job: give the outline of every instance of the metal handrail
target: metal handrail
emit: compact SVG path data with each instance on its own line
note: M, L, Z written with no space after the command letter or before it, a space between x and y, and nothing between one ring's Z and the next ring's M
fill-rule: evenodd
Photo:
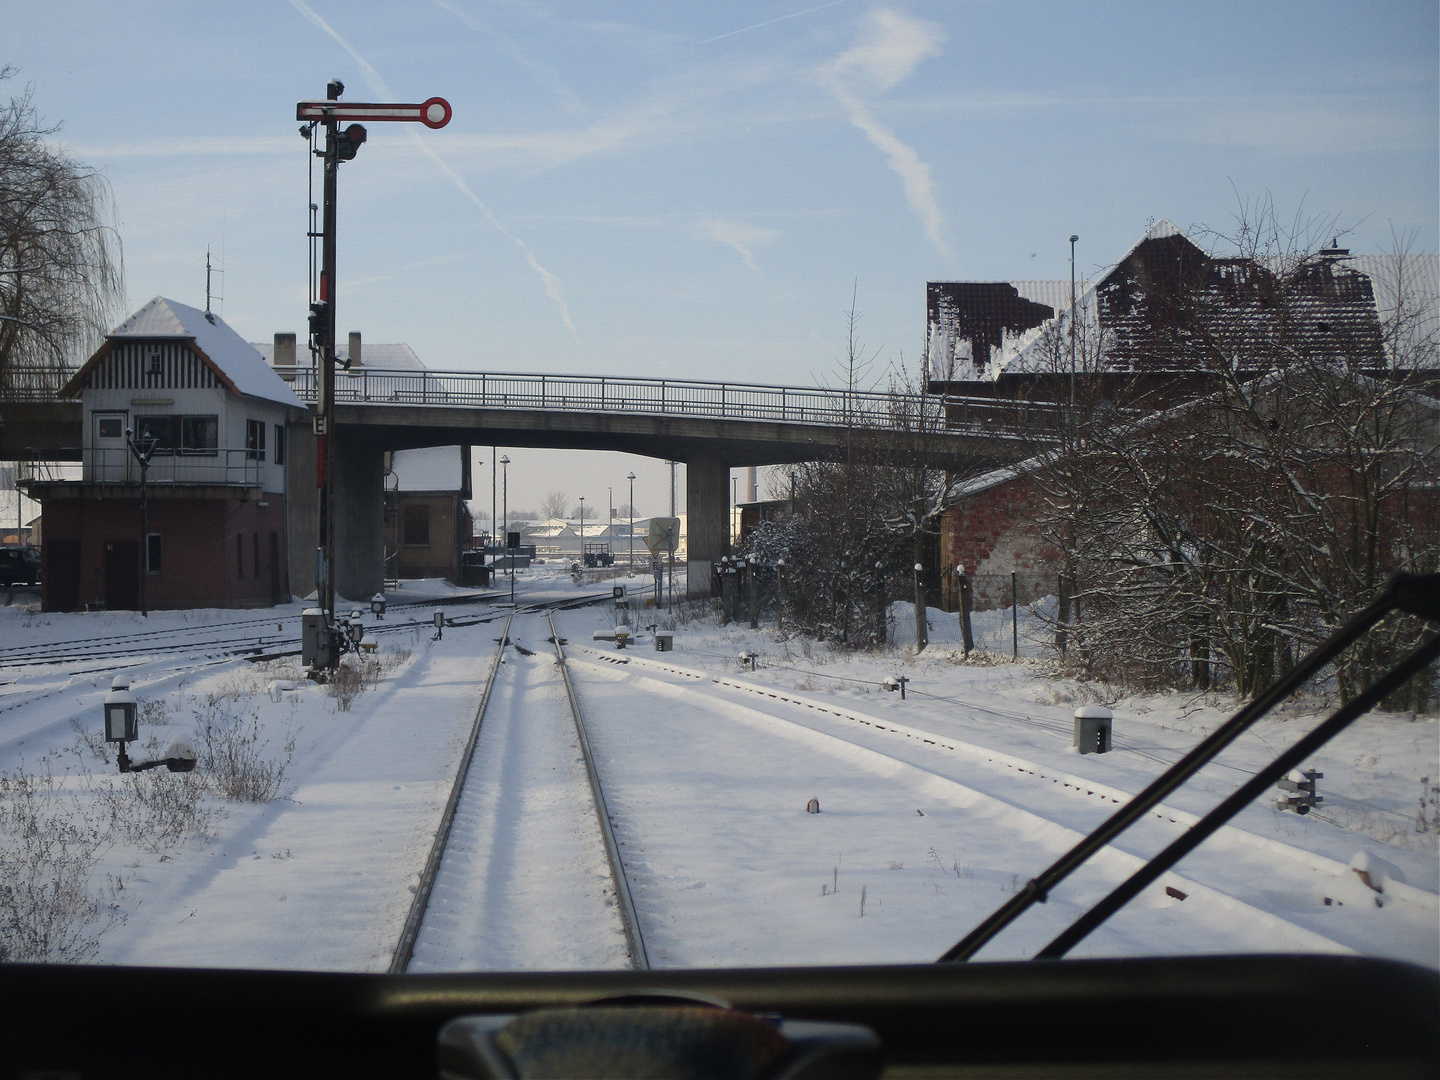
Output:
M151 487L188 484L251 487L262 486L261 470L267 462L255 456L258 452L243 448L209 448L198 450L157 451L149 463L147 482ZM45 453L66 455L66 460L80 461L82 467L82 483L140 483L139 467L127 447L92 447L47 449ZM20 479L40 481L44 478L32 475Z
M571 374L531 374L362 368L336 374L336 403L476 407L492 409L658 413L831 426L858 425L913 429L931 425L938 434L974 424L1010 429L1033 428L1038 417L1047 417L1056 410L1053 405L1009 402L986 398L883 393L677 379L617 379L607 376ZM306 366L275 368L302 400L314 401L317 393L315 368ZM916 424L916 418L940 416L941 406L949 419Z

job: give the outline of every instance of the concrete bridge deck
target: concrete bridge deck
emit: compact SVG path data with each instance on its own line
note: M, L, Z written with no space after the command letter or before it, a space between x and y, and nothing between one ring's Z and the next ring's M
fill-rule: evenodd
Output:
M883 438L899 460L922 460L930 467L955 471L1012 461L1033 452L1036 436L1053 422L1051 407L994 400L683 380L574 375L395 370L358 367L336 377L337 499L337 588L347 598L367 598L383 584L383 453L394 450L456 444L619 451L686 463L690 592L709 592L711 563L728 551L729 469L839 458L855 436ZM0 459L78 460L81 420L78 403L31 398L0 403ZM288 465L291 479L291 564L295 588L303 594L314 541L314 448L307 424L295 426ZM314 367L276 367L302 400L314 403L318 382Z

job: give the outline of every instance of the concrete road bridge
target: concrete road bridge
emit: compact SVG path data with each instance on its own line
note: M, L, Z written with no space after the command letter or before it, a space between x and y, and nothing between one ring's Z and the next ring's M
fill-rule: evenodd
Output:
M1037 408L984 398L940 397L705 381L569 375L356 368L336 378L337 500L337 590L348 599L369 597L383 582L383 453L395 450L455 444L618 451L686 463L690 593L709 592L712 562L727 552L731 468L839 458L858 428L884 433L898 452L952 472L1011 461L1033 451L1035 434L1047 425ZM1 403L0 457L74 460L81 445L79 403L51 401ZM306 575L315 530L314 445L306 425L296 425L290 449L292 576ZM318 375L312 366L275 368L303 401L315 402Z

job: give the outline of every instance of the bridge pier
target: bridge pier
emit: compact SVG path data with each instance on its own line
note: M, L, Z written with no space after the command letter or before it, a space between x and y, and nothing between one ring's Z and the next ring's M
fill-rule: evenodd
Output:
M350 601L365 602L384 587L384 452L381 446L363 432L347 432L344 427L338 429L335 459L335 578L337 595Z
M729 551L729 463L713 458L693 458L686 463L687 515L687 596L692 597L712 596L712 565Z

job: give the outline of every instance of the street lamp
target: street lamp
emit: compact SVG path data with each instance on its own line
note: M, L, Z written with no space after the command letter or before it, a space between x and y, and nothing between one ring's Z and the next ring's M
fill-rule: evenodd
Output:
M502 506L504 549L507 553L507 561L511 583L511 604L514 600L513 556L509 554L508 507L508 465L510 461L507 455L499 459L503 469L502 478Z
M584 542L584 524L585 520L584 511L585 496L579 496L580 512L580 560L582 569L586 566Z
M636 476L632 471L627 476L629 483L629 562L631 571L633 572L633 532L634 518L633 489Z
M1070 403L1073 411L1075 401L1075 382L1076 376L1075 353L1075 314L1076 296L1075 273L1075 245L1079 239L1078 235L1072 234L1069 239L1071 249L1070 260L1071 281L1070 286L1070 303L1069 334L1071 379L1070 384Z
M141 524L139 582L139 597L142 617L148 617L147 602L148 548L148 506L147 489L148 469L151 458L158 444L156 437L147 430L137 443L133 429L126 428L126 438L130 451L140 465L141 480L140 507ZM17 545L21 538L17 529Z

